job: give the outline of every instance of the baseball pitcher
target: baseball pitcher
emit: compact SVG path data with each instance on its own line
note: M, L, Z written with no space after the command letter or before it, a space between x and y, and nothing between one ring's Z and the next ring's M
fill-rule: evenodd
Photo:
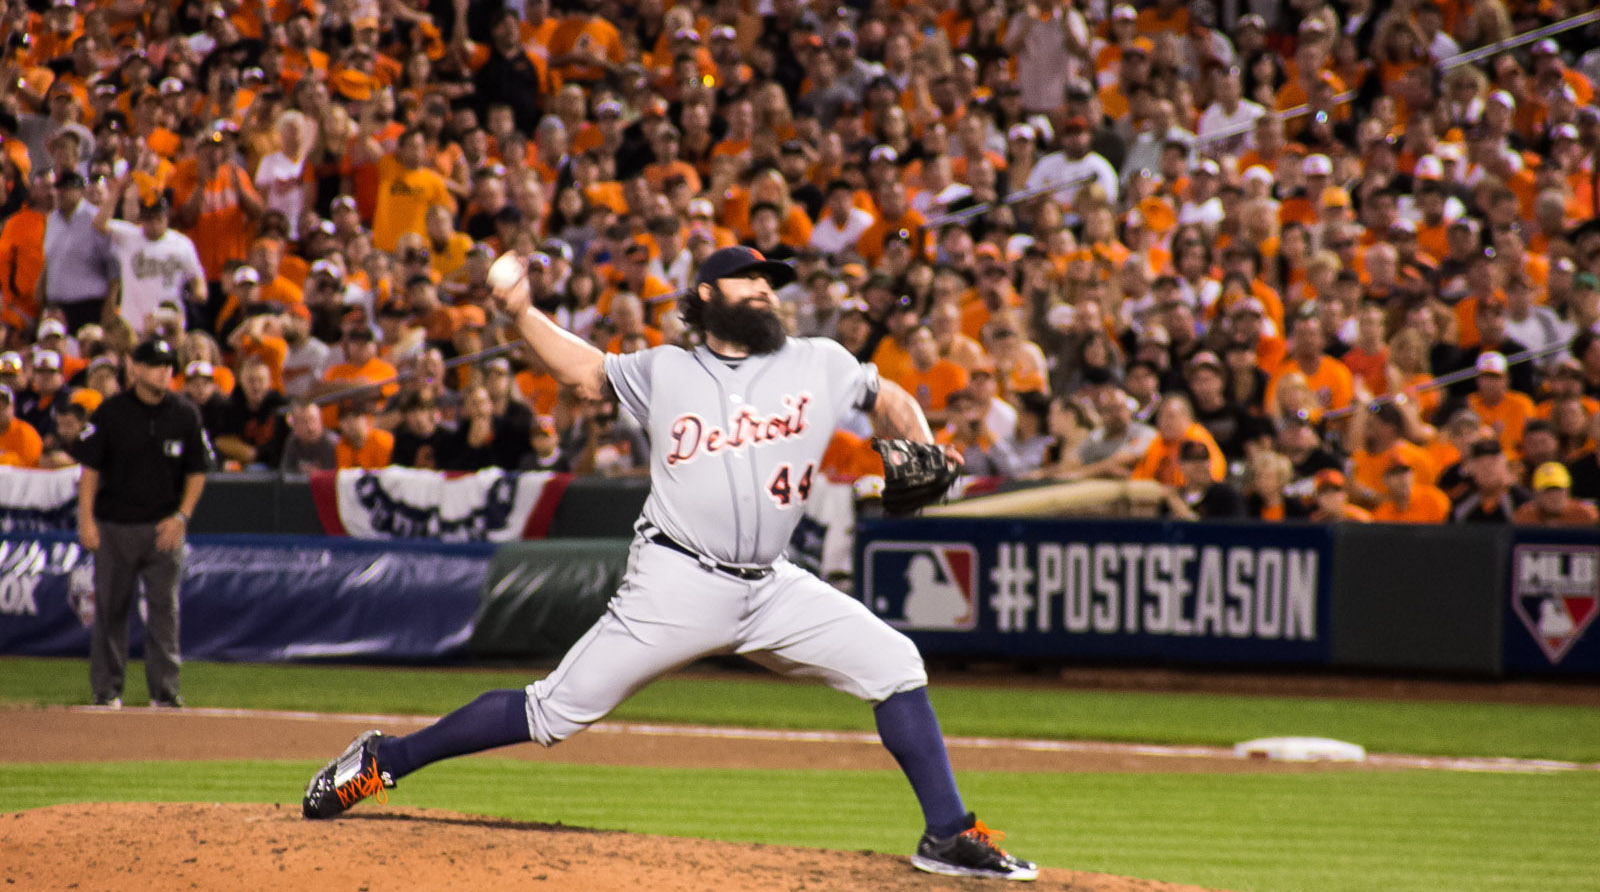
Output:
M685 321L703 340L694 350L665 346L625 355L605 355L531 307L522 277L497 283L495 299L552 375L586 399L615 396L649 433L652 488L637 525L625 578L603 617L571 648L551 675L523 689L492 691L415 734L398 737L367 731L311 779L302 805L306 818L333 817L421 767L446 758L531 740L550 746L588 727L653 678L708 654L737 653L786 676L816 678L873 705L881 740L903 769L925 815L925 829L911 861L919 869L945 875L1033 880L1036 867L999 849L996 835L965 809L950 768L944 741L926 692L927 676L915 646L859 603L789 562L783 554L819 472L820 459L841 416L855 409L869 414L880 437L900 446L884 452L887 465L925 468L932 435L915 399L829 339L787 337L773 291L795 279L792 269L743 246L713 252L698 271L695 292L683 302ZM936 462L946 485L960 459L940 455Z

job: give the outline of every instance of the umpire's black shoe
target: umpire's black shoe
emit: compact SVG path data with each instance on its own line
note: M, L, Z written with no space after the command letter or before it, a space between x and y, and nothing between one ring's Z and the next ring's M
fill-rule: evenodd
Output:
M997 843L1003 834L988 828L971 813L967 815L968 829L953 837L940 840L925 832L912 859L913 866L927 872L943 875L1029 881L1037 879L1038 871L1035 864L1014 857L998 847Z
M382 733L373 729L358 736L343 753L323 767L310 781L303 800L303 815L310 820L336 816L366 798L375 796L380 803L387 802L386 789L396 786L392 776L378 765L377 752Z

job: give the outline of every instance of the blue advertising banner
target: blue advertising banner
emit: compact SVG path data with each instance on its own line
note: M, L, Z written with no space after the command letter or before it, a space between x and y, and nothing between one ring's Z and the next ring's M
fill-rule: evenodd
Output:
M950 519L863 520L856 536L859 594L870 609L913 637L925 654L1084 658L1118 658L1326 665L1329 661L1328 612L1333 540L1329 529L1318 525L1183 523L1109 519L1061 521Z
M1503 669L1509 673L1572 674L1600 672L1600 629L1595 629L1600 596L1600 531L1590 528L1519 527L1513 530L1504 629Z
M422 660L464 655L493 544L380 543L318 537L192 536L180 592L180 640L185 658L220 661L270 661L320 659ZM45 534L0 539L0 654L86 657L93 611L92 558L67 534ZM134 655L142 653L143 627L135 611L130 638Z

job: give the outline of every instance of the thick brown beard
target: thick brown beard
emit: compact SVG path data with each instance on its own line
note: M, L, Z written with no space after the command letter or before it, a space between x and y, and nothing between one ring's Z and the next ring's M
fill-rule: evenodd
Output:
M783 321L774 308L757 308L744 303L734 304L717 288L713 285L711 299L704 304L702 320L705 332L722 340L741 345L752 354L768 354L781 349L788 337Z

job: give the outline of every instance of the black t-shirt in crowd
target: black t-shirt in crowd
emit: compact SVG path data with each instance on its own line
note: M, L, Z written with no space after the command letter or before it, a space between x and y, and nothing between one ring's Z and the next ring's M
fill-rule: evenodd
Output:
M219 429L220 435L234 435L257 449L256 462L275 468L279 463L288 429L284 416L284 409L287 403L282 394L275 390L268 391L257 407L251 409L241 387L236 387L229 400L224 420Z
M1456 523L1474 524L1497 523L1512 524L1516 509L1532 499L1532 492L1519 486L1513 486L1496 499L1487 502L1478 491L1474 490L1455 503L1452 509L1452 521Z
M1263 428L1243 409L1231 403L1225 403L1214 409L1206 410L1196 405L1194 413L1196 420L1211 434L1226 457L1230 459L1244 458L1244 445L1246 441L1263 433Z
M1245 499L1241 491L1233 485L1225 482L1217 482L1208 487L1197 499L1186 499L1190 507L1202 518L1208 519L1229 518L1242 518L1246 516L1247 508Z
M1600 452L1589 452L1567 464L1571 479L1570 493L1572 497L1593 501L1600 501Z
M100 473L93 514L97 520L133 524L154 523L173 515L179 508L187 476L210 471L215 462L211 445L203 429L199 411L186 397L166 392L156 404L147 403L131 389L107 398L91 417L90 424L75 453L84 466Z
M455 441L452 430L442 425L437 426L429 436L417 435L408 425L402 424L394 432L394 445L391 455L391 464L406 467L433 469L444 469L453 467Z

